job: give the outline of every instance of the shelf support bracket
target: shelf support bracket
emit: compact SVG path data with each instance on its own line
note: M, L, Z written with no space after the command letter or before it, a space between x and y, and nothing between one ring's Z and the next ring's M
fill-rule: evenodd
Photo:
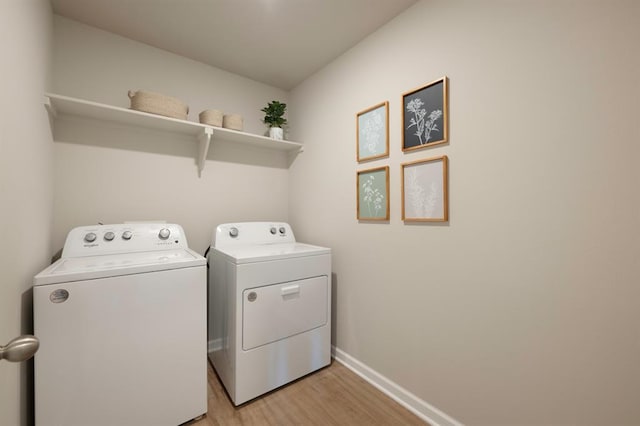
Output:
M54 105L52 104L51 99L49 96L44 96L44 101L43 101L46 111L47 109L48 115L49 123L52 134L53 136L55 133L55 121L57 117L57 111Z
M199 153L198 156L198 176L201 177L204 168L210 145L211 140L213 133L213 129L209 127L205 127L202 132L198 136Z
M57 118L57 111L51 102L51 101L50 97L46 96L44 98L44 102L43 102L46 109L52 118Z

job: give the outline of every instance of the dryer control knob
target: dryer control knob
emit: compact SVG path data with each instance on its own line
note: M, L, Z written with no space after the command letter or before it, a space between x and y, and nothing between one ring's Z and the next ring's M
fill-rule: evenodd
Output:
M235 227L231 227L233 228L230 228L229 234L232 238L236 238L238 236L239 232L237 228Z
M126 240L130 240L132 237L132 232L130 231L124 231L122 235L122 239Z
M90 243L95 241L97 237L95 233L91 232L92 233L87 233L84 238L85 241Z
M170 234L170 230L166 228L164 228L160 230L158 235L160 239L161 239L165 240L169 238Z
M108 241L112 241L115 237L115 234L112 232L110 231L104 234L104 240Z
M279 230L280 234L283 235L285 234L285 229L284 227L280 227Z
M270 233L273 235L275 235L277 231L275 227L271 227L270 229Z

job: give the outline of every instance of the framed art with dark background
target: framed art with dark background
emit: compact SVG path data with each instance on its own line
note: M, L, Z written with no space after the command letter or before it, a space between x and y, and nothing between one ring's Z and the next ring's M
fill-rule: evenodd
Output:
M403 125L402 136L402 151L409 151L446 143L448 139L448 80L446 76L408 92L402 94L402 121Z

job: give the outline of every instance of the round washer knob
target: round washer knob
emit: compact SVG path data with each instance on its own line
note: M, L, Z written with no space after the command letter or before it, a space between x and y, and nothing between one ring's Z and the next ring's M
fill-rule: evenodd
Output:
M122 239L126 240L130 240L132 237L132 232L127 230L128 231L124 231L122 235Z
M166 228L164 228L160 230L158 235L160 239L161 239L165 240L169 238L170 234L170 230Z
M108 241L112 241L115 237L115 234L112 232L110 231L104 234L104 240Z
M91 232L89 233L87 233L84 238L85 241L90 243L95 241L97 237L95 233Z
M237 228L235 227L231 227L229 231L229 235L233 238L236 238L239 234L239 232Z
M277 231L275 227L271 227L270 229L270 233L273 235L275 235Z
M280 227L279 230L280 234L283 235L285 234L285 229L284 227Z

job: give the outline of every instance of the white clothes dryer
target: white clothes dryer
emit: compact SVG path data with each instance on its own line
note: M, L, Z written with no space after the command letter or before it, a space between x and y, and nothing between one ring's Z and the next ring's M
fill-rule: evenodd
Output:
M290 226L285 223L258 222L220 224L215 231L209 255L209 358L234 404L238 405L330 364L331 326L331 252L329 248L297 243Z
M35 356L35 420L37 426L54 425L162 425L175 426L207 413L206 259L189 249L183 229L179 225L162 223L128 224L77 227L69 232L60 259L34 277L34 330L40 341L40 349Z

